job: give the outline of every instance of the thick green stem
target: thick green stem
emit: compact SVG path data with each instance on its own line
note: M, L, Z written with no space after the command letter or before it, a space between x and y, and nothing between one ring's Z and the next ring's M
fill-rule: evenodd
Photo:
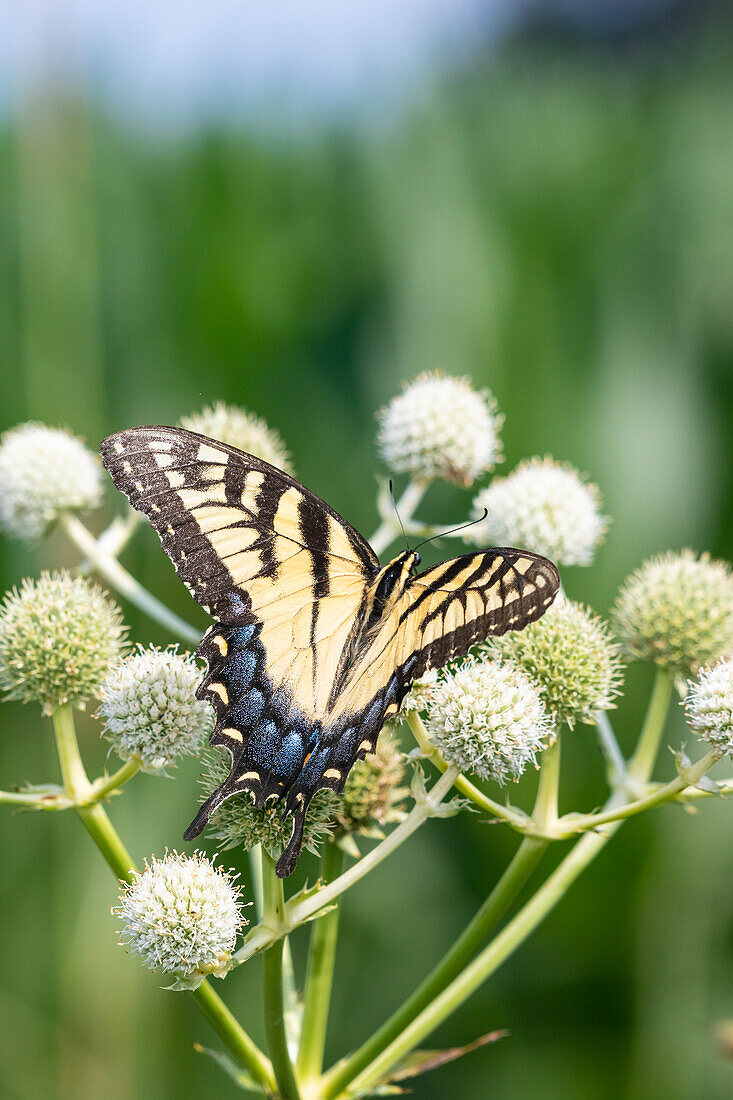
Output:
M305 1083L314 1080L322 1071L329 1013L338 934L339 910L335 908L314 923L312 927L305 987L303 1021L297 1064L299 1076ZM327 884L340 874L344 854L335 842L326 843L321 862L321 877Z
M263 974L265 1026L270 1056L279 1093L283 1100L300 1100L300 1094L288 1048L284 1012L283 985L283 940L278 940L263 953ZM262 853L264 922L275 931L284 928L285 908L282 882L276 875L274 861L264 849Z
M92 562L95 570L111 587L154 620L167 628L187 644L198 644L201 639L201 633L170 610L160 601L150 593L112 556L101 549L97 541L77 517L69 513L64 513L60 521L66 533L79 550Z
M526 837L522 841L510 865L467 927L434 969L415 991L391 1017L355 1052L328 1072L324 1078L322 1100L331 1100L342 1092L350 1082L381 1054L465 967L527 881L547 847L547 841Z
M208 981L204 981L196 990L191 991L191 995L208 1022L238 1063L249 1070L251 1074L267 1091L271 1095L275 1093L277 1088L271 1064L269 1060L250 1038L224 1003L214 991Z
M629 761L627 771L628 778L637 783L647 781L651 775L657 758L673 688L673 679L666 669L658 668L640 737L633 754Z
M67 703L57 708L51 716L60 768L65 791L70 798L82 801L89 793L91 786L87 777L79 751L75 728L72 706Z
M477 957L434 999L404 1029L350 1084L350 1094L370 1089L468 998L513 952L535 929L561 899L575 880L603 848L623 823L614 819L602 833L595 832L580 839L561 863L519 912ZM656 761L671 693L671 683L663 672L658 674L635 755L634 781L646 784ZM541 781L533 819L556 815L559 749L543 762L546 777ZM609 813L624 803L623 791L619 789L612 793L606 808ZM691 781L688 773L684 782Z
M270 1062L254 1043L205 980L191 995L235 1059L249 1071L271 1093L275 1088L275 1081ZM132 882L136 867L102 805L96 803L89 805L76 805L76 811L85 828L117 878L128 883ZM80 756L71 706L66 705L57 709L52 717L57 749L66 791L73 799L83 799L92 790Z
M583 837L523 908L461 974L413 1020L390 1046L359 1076L351 1082L350 1093L356 1093L374 1085L466 1000L513 952L536 928L562 897L573 882L610 839L610 834L604 837L596 834Z
M561 741L559 731L554 741L542 754L540 775L536 802L532 817L538 828L542 832L548 832L553 828L558 818L558 803L561 751Z

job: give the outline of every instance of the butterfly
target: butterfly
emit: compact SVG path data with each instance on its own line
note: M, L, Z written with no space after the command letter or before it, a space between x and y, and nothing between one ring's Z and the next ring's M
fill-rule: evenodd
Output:
M293 872L300 852L307 806L319 788L341 791L355 761L374 751L383 723L397 713L412 682L429 670L439 668L489 636L520 629L539 618L551 604L559 588L558 570L550 560L520 549L502 548L467 554L416 574L421 555L408 549L382 567L370 544L332 508L288 474L243 451L181 428L149 426L120 431L101 442L100 452L114 483L149 520L177 571L197 601L215 621L196 650L209 668L195 694L212 705L217 719L209 743L229 749L233 761L226 779L206 800L184 835L187 840L197 836L222 800L248 790L259 808L276 799L293 818L292 835L275 869L281 878Z

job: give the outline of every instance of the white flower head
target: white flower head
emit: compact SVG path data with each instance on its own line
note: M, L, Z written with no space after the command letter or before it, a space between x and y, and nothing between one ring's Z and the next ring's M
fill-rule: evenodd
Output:
M481 648L490 656L521 668L538 687L545 706L557 726L564 721L571 729L576 721L593 725L597 713L615 706L613 700L618 693L622 672L619 650L603 620L581 604L560 597L548 610L542 618L520 631L509 632L499 637L489 639Z
M649 661L683 675L716 661L719 657L733 653L733 575L727 562L711 559L708 554L697 555L690 550L660 555L647 561L625 581L618 594L612 614L612 621L629 657L636 660Z
M430 702L427 724L429 735L445 759L461 769L502 784L508 779L519 779L529 763L536 764L536 755L553 738L554 732L537 688L521 670L513 665L469 658L465 663L444 672Z
M222 976L227 972L238 933L245 923L240 906L240 889L234 882L232 875L214 865L206 856L199 852L189 856L172 852L161 859L153 857L142 872L135 872L133 883L123 885L119 905L111 911L123 921L119 940L150 969L182 976L192 988L209 974Z
M696 680L690 683L685 705L687 714L687 719L691 729L720 753L733 756L733 658L727 656L710 667L703 669Z
M195 692L202 674L191 654L179 654L176 646L164 650L151 646L131 654L110 669L102 686L99 714L104 724L104 733L121 759L126 760L135 755L141 756L144 769L155 770L166 767L184 755L197 753L204 743L213 726L214 712L208 703L196 699Z
M284 442L277 431L269 426L264 420L242 407L218 402L194 414L182 418L180 423L183 428L222 442L253 455L286 472L292 473L292 462Z
M66 430L49 427L39 422L26 422L4 433L0 438L0 528L13 537L31 540L42 536L62 512L96 508L101 501L102 487L101 466L97 457L76 437Z
M413 681L410 690L403 700L401 710L405 713L425 711L429 707L431 700L438 685L439 674L437 669L431 669L422 674L417 680Z
M440 478L467 487L502 460L499 430L504 419L497 411L496 401L488 390L476 391L468 380L437 373L424 373L410 383L378 413L379 427L378 444L383 460L390 470L420 479Z
M485 519L466 530L465 539L477 544L516 545L544 555L562 565L589 565L610 521L601 514L601 498L597 486L586 481L574 467L546 458L535 457L520 463L514 471L506 477L493 479L490 485L478 493L474 501L473 514L478 518L486 511Z
M121 610L100 587L85 579L60 572L42 574L38 580L27 579L16 589L7 594L0 610L0 687L10 698L26 702L37 701L48 714L67 702L81 709L90 697L96 696L111 664L119 659L125 647Z

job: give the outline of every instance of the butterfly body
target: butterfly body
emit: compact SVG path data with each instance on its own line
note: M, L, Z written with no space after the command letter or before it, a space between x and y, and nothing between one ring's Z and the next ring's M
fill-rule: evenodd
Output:
M420 555L407 550L382 568L370 545L346 521L297 481L253 456L182 429L143 426L118 433L102 442L101 453L115 483L150 520L185 584L215 621L196 651L209 667L196 695L211 703L217 716L210 743L227 748L233 757L230 774L204 804L184 836L198 836L215 807L232 794L250 791L258 807L276 798L294 818L293 835L278 864L278 874L289 875L298 860L306 808L318 788L342 789L353 763L374 750L383 722L396 713L413 680L430 668L437 668L491 634L518 629L542 615L557 593L559 581L554 564L538 556L512 547L465 555L416 575Z

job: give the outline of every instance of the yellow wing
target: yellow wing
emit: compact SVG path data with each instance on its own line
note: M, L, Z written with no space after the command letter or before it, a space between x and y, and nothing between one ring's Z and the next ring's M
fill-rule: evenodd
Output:
M486 552L465 555L441 564L413 578L377 630L360 651L358 663L336 703L334 718L361 710L395 677L407 685L430 669L441 667L453 659L467 654L471 647L491 636L522 628L541 617L553 601L559 588L559 575L553 563L546 558L513 548L497 548Z

